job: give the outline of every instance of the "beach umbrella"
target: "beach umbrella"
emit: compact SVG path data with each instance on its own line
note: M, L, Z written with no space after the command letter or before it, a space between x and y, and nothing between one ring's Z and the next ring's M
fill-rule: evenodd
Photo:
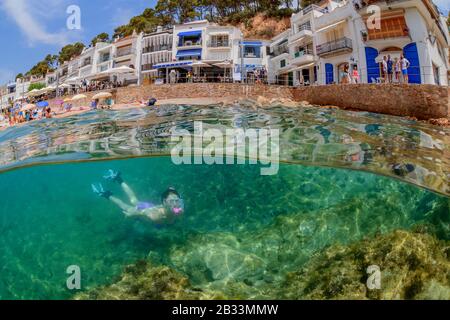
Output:
M108 71L108 73L115 74L120 74L131 73L135 71L135 69L126 66L123 66L119 67L113 68Z
M49 105L50 104L46 101L43 101L36 103L36 106L40 108L48 107Z
M196 61L192 63L192 67L212 67L211 65L204 62L198 61Z
M225 61L218 63L215 64L213 65L219 67L224 68L230 68L232 65L233 64L229 61Z
M44 93L50 92L56 90L56 87L48 86L50 87L47 87L41 90L41 92L46 92Z
M65 102L70 102L73 100L70 98L66 98L62 101Z
M227 60L219 63L217 63L213 65L221 68L224 68L225 70L225 74L226 76L226 71L227 69L231 69L233 64L229 61Z
M108 92L102 92L97 94L92 97L93 100L100 99L106 99L112 97L112 94Z
M33 96L31 97L37 96L41 94L41 90L35 89L34 89L27 93L27 96Z
M71 100L74 101L82 100L87 98L87 96L83 94L77 94L79 95L75 95L74 98L73 96Z
M21 108L22 110L23 111L31 110L36 108L36 105L34 104L28 104Z

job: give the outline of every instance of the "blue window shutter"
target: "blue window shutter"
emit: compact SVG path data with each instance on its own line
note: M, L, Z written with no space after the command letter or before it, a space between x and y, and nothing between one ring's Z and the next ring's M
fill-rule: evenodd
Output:
M419 84L421 83L421 79L420 64L417 46L416 43L411 43L407 45L406 45L403 50L405 58L410 62L410 66L408 69L408 73L409 83Z
M380 67L378 63L377 64L376 59L378 56L378 50L374 48L370 47L366 47L365 50L366 57L367 73L367 83L372 83L372 79L376 79L380 77Z
M334 82L334 74L333 65L329 63L326 63L325 66L326 80L326 84L330 84Z

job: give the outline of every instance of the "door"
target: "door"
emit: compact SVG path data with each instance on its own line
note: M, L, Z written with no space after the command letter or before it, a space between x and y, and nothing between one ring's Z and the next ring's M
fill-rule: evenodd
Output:
M366 47L365 50L366 55L367 77L367 83L374 83L380 76L380 67L378 63L377 64L376 59L378 55L378 50L374 48L370 47Z
M334 74L333 65L329 63L326 63L325 66L326 80L326 84L332 84L334 81Z
M409 83L420 84L421 82L420 65L417 47L416 43L411 43L404 47L403 51L404 53L405 58L410 62L410 66L408 69L408 73Z

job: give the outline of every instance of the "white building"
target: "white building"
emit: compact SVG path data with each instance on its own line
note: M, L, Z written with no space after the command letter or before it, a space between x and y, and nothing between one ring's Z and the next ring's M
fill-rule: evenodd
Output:
M244 41L242 33L238 28L231 26L222 26L203 20L174 26L173 32L172 49L171 57L173 61L159 63L152 66L153 68L163 70L159 72L165 75L166 80L171 70L176 70L179 76L180 81L185 81L189 71L193 72L195 78L207 79L209 81L215 81L219 79L231 82L235 80L240 80L240 68L242 63L247 70L266 67L268 58L265 48L266 43L262 41ZM241 61L241 51L243 49L244 59Z
M140 61L141 69L141 83L148 81L153 78L157 78L159 76L164 77L164 75L158 73L158 69L153 68L156 64L167 63L172 61L173 41L173 29L168 29L164 30L162 27L158 27L155 33L145 34L141 35L141 57Z
M269 48L270 56L268 68L268 78L269 84L275 84L284 85L289 84L289 75L291 68L291 56L289 48L289 36L291 33L291 29L289 29L273 38ZM293 80L291 77L291 85L293 85Z
M410 0L406 1L392 0L388 2L376 0L365 0L365 5L358 1L347 1L325 0L316 5L308 6L292 16L290 34L288 38L289 56L287 56L284 48L283 52L273 50L277 47L272 44L271 70L272 82L281 82L289 84L321 84L340 83L344 78L344 70L348 68L350 72L355 68L359 71L360 83L370 83L380 81L383 76L381 62L384 56L390 56L392 60L398 59L402 54L410 61L411 65L408 71L410 83L416 83L448 85L447 73L449 69L448 54L449 36L445 21L430 0ZM381 10L380 29L366 27L369 15L367 9L369 4L376 4ZM273 43L280 43L286 39L286 34L273 38Z
M117 77L116 80L125 85L133 84L137 84L138 82L140 71L139 67L141 63L140 60L141 57L139 53L142 51L141 44L142 46L142 36L135 33L131 34L133 35L127 37L116 39L113 44L113 68L119 68L124 66L135 70L133 72L121 74L114 74L114 70L112 73L112 77Z
M10 82L0 88L0 110L4 110L10 107L13 102L15 101L16 91L16 83L14 82Z

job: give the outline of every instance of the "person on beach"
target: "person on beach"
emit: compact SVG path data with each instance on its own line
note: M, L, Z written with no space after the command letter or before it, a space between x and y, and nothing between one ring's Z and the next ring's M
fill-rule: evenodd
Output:
M184 214L184 202L179 193L172 187L167 189L161 196L161 205L156 205L150 202L140 202L137 198L134 192L123 180L120 173L112 170L109 170L107 175L103 177L107 180L115 182L119 184L129 200L129 204L114 196L110 191L104 190L102 184L92 184L92 191L99 196L111 201L115 204L122 210L126 217L144 217L154 222L155 224L160 225L172 224Z
M387 71L388 79L388 83L392 83L393 75L393 62L390 55L388 55L387 58Z
M409 83L408 70L408 69L410 66L410 62L405 58L403 54L402 53L400 60L400 64L402 72L402 79L403 83Z
M384 81L386 84L388 81L388 67L387 58L388 57L384 56L382 62L382 66Z
M359 82L359 76L358 67L355 65L354 67L353 65L352 78L354 84L358 84Z
M400 82L401 72L401 68L400 63L398 58L396 57L394 60L394 70L395 80L398 84Z

